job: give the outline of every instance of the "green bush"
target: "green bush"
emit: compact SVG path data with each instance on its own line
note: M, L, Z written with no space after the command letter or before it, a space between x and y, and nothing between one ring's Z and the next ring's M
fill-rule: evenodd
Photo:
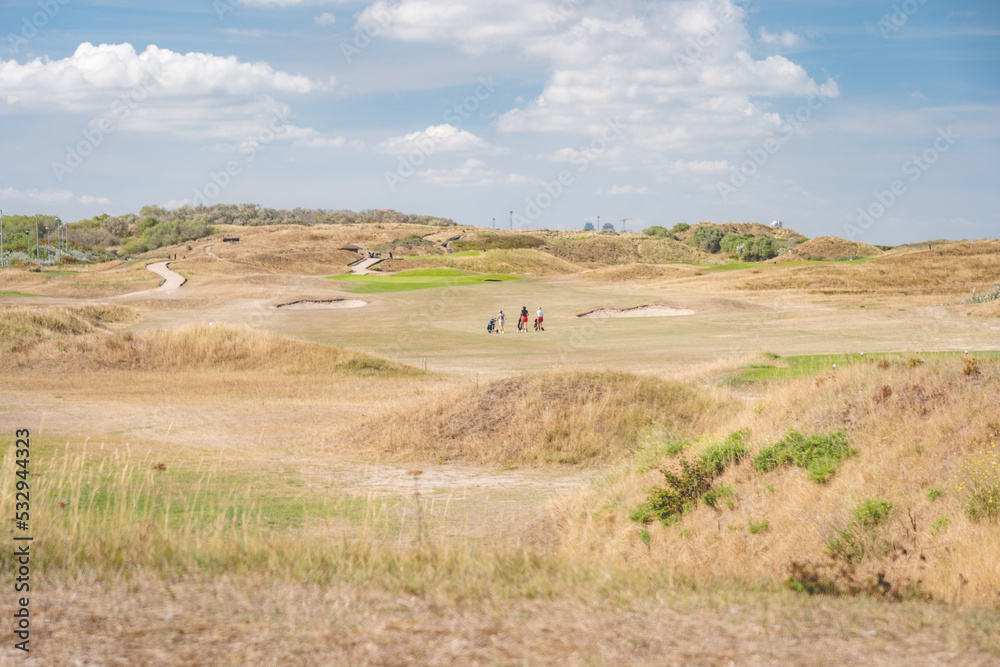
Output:
M853 563L860 562L870 556L884 555L892 549L892 544L888 540L880 538L877 530L889 517L893 508L892 503L886 500L873 498L864 500L853 509L854 518L849 525L827 541L826 550L831 557Z
M724 236L720 244L721 251L728 253L734 256L738 256L737 248L751 239L738 234L729 234Z
M676 223L671 230L672 234L677 234L682 233L690 229L690 225L686 223Z
M848 445L846 435L842 430L827 434L817 434L805 436L797 431L792 430L779 442L761 451L754 459L753 467L760 472L768 472L784 465L794 465L807 470L812 481L825 484L837 471L840 463L845 459L857 455L857 451Z
M713 476L711 472L699 463L693 463L686 460L680 460L680 474L675 474L669 471L663 471L665 486L653 489L649 496L630 516L633 521L648 523L654 520L658 520L667 525L679 518L686 508L696 503L698 499L710 489Z
M701 454L700 461L702 465L714 475L721 474L727 465L737 463L750 452L745 444L749 436L749 431L745 429L730 434L722 443L711 446Z
M749 524L748 529L750 534L757 534L769 530L769 522L766 520L758 522Z
M659 237L668 237L672 239L673 235L671 231L662 226L652 226L643 230L643 234L648 236Z
M697 227L694 233L693 238L695 245L706 252L713 253L718 253L721 247L721 242L724 236L722 231L716 227L711 225L702 225Z

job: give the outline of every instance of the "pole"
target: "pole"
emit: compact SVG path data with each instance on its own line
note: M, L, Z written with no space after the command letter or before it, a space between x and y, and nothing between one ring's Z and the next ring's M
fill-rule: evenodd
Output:
M496 227L496 219L494 216L492 219L492 228L495 229Z
M510 229L512 232L512 218L513 212L511 209L510 214Z
M2 209L0 209L0 267L5 266L4 254L3 247L3 218Z
M36 227L35 232L36 230L36 260L40 259L39 250L39 246L38 223L38 216L36 213L35 217Z

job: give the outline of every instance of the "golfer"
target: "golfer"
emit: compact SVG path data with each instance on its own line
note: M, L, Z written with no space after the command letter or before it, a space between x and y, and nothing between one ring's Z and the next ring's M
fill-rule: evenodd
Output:
M528 310L527 310L526 306L522 306L522 309L520 313L520 323L519 330L522 332L527 333Z
M536 331L544 331L543 324L543 312L541 307L539 306L536 312L536 316L535 327Z
M500 310L497 317L498 331L501 334L505 333L504 330L505 319L505 315L502 310Z

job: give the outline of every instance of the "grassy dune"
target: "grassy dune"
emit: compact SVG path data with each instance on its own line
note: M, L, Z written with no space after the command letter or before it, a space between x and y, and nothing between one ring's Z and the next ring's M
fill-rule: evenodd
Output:
M981 241L965 243L957 243L928 250L915 251L902 254L888 254L868 261L844 265L810 265L775 269L741 283L738 288L753 291L799 289L831 294L864 294L868 293L901 294L907 291L911 294L969 293L974 286L981 291L991 288L1000 274L1000 241Z
M614 460L632 451L642 430L654 428L673 437L690 435L733 407L707 390L630 374L606 372L602 373L562 373L519 377L491 382L471 391L466 386L432 400L430 405L403 414L391 411L373 418L352 436L348 435L354 446L382 458L410 460L461 460L500 465L556 463L582 464Z
M87 369L147 371L200 369L210 371L267 370L284 373L342 373L364 375L415 375L421 372L405 365L346 349L290 340L244 328L199 324L166 331L160 330L135 333L114 328L109 325L132 322L139 316L133 309L117 306L90 306L70 309L35 309L11 308L0 310L0 344L7 348L0 362L0 370L32 369L37 370L57 369L61 371Z
M1000 598L1000 506L1000 466L997 462L1000 420L1000 363L979 359L974 373L959 358L931 358L921 365L902 360L875 360L772 388L757 405L681 447L652 442L633 464L609 477L604 484L562 501L563 556L604 562L623 558L638 568L656 570L667 568L697 580L722 579L754 586L776 585L787 580L805 589L847 592L855 589L996 607ZM743 429L747 448L713 483L712 506L696 497L678 520L640 525L629 517L663 478L656 468L677 470L679 460L694 460L720 443L727 433ZM842 431L857 455L843 460L824 484L812 481L807 471L790 464L765 472L753 462L764 449L782 440L791 428L810 435ZM882 516L857 519L867 503L886 508Z

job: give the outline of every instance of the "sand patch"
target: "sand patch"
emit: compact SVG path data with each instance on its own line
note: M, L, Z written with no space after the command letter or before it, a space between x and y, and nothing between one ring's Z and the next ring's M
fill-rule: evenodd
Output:
M365 301L361 300L341 299L335 299L331 300L303 300L277 305L276 308L283 309L319 309L323 308L330 309L340 309L359 308L368 305Z
M576 315L581 318L619 318L684 316L696 314L693 310L677 308L660 304L652 304L623 309L611 308L602 308Z

